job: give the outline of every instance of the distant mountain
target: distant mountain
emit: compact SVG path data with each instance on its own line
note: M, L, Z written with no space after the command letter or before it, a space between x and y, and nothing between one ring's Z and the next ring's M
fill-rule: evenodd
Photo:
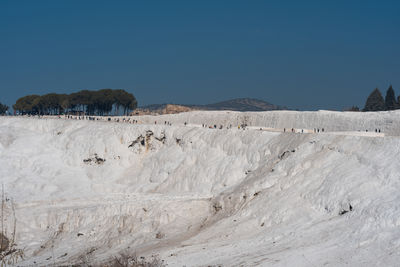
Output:
M287 109L287 108L275 105L265 101L257 99L245 98L237 98L239 99L234 99L206 105L202 106L206 109L213 110L223 110L244 111L263 111L276 110Z
M245 98L239 98L205 105L176 105L174 106L186 107L190 110L221 110L244 111L261 111L280 110L287 109L286 107L275 105L265 101L257 99ZM163 111L173 104L153 104L141 107L140 106L140 110L148 110L149 112L164 113Z

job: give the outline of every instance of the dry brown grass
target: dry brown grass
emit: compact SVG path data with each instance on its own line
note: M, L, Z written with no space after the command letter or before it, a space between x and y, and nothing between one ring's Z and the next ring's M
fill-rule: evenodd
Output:
M2 185L1 200L1 216L0 221L1 225L0 240L0 266L15 265L24 255L23 250L17 248L15 241L16 231L16 220L14 204L12 200L5 195L4 190L4 185ZM9 234L6 221L11 222L12 228Z

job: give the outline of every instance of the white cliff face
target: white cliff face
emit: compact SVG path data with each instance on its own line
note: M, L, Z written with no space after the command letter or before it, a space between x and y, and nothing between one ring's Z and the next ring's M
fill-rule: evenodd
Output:
M400 138L395 136L399 132L398 112L358 113L307 112L302 115L297 112L246 113L218 112L192 112L173 115L136 117L143 124L132 124L94 121L22 118L0 118L0 176L7 200L5 207L7 218L4 222L9 238L16 220L16 246L24 251L24 260L19 260L20 265L78 264L83 262L100 263L124 250L148 258L155 254L171 266L237 265L252 266L335 266L396 265L400 258L400 179ZM238 124L242 119L245 115L248 125L268 127L312 129L318 127L334 131L357 131L357 127L366 126L385 130L386 137L332 134L328 132L317 134L299 134L251 130L201 128L201 124ZM164 125L164 121L172 122L172 126ZM184 121L192 125L183 127Z
M380 129L388 135L400 135L400 111L370 112L347 112L325 111L316 111L318 112L309 111L305 112L291 111L244 112L224 111L198 111L181 113L172 115L150 116L139 116L135 118L144 123L154 123L155 121L159 124L169 121L180 125L184 122L197 125L207 124L212 126L216 124L217 126L222 125L227 126L231 124L234 128L242 124L258 127L267 127L280 130L293 128L300 129L308 129L312 130L316 128L330 132L343 131L351 132L358 131L364 132L367 130L372 133L376 129Z

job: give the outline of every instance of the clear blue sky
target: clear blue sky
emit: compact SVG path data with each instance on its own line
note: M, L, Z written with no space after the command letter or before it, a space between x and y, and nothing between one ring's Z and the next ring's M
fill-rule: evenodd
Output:
M70 0L34 1L0 0L0 102L10 105L19 97L29 94L43 94L51 92L68 93L84 89L121 88L133 93L141 105L165 102L194 104L209 103L239 97L251 97L299 109L340 109L353 105L363 106L367 96L377 86L384 94L389 85L393 84L396 94L400 94L400 1L217 1L188 1L100 1Z

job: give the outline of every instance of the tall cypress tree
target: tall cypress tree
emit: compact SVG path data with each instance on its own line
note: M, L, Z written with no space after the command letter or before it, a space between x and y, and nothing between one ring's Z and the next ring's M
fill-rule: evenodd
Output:
M377 88L373 90L373 92L368 96L364 109L364 111L381 111L385 110L385 102L378 88Z
M392 87L392 85L391 84L386 93L385 102L386 110L393 110L397 108L397 104L395 96L395 93Z
M397 101L397 105L396 109L400 109L400 96L398 96Z

